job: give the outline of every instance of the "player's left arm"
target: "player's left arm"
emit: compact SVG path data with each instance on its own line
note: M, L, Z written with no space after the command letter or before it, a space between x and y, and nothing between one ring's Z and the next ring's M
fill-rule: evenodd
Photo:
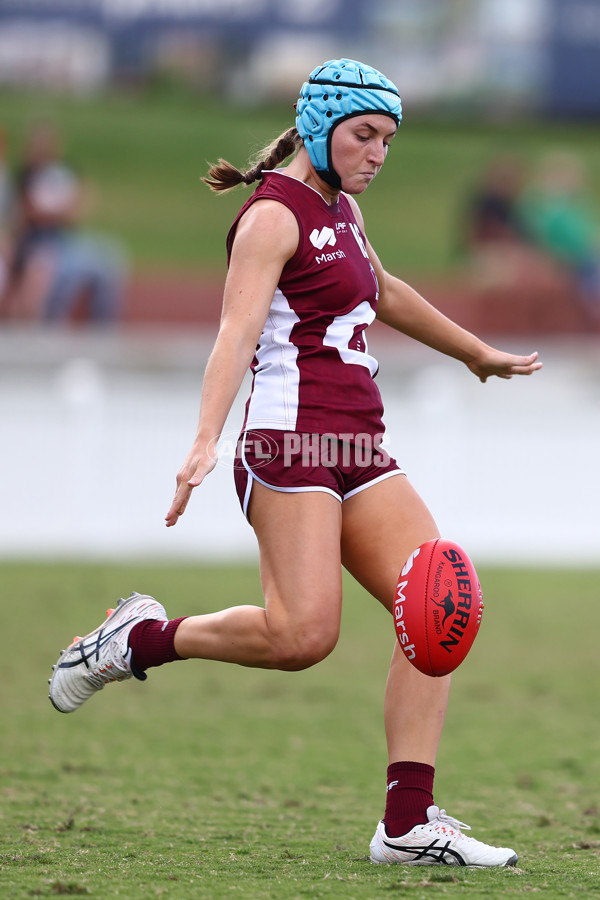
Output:
M398 331L444 354L462 361L484 383L491 375L507 379L515 375L528 375L543 367L536 352L526 356L511 354L491 347L447 317L433 306L408 284L393 276L384 269L374 250L367 240L367 250L379 283L378 319ZM358 222L364 233L362 216L354 198L349 198Z

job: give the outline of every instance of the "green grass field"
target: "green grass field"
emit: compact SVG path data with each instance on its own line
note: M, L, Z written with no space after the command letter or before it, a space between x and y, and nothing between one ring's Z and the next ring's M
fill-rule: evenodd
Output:
M260 602L260 588L254 568L157 565L48 564L2 563L0 573L5 610L0 661L0 792L0 896L7 900L64 895L139 900L342 898L490 898L537 895L547 898L598 897L600 881L600 729L598 723L598 571L482 570L486 604L484 626L468 660L457 673L438 768L436 800L452 814L473 825L475 837L515 847L520 854L518 869L493 871L376 867L367 862L368 844L383 809L386 759L381 720L382 690L393 638L387 615L348 579L342 635L336 651L320 667L294 674L255 671L213 663L184 662L153 671L147 682L111 686L74 715L60 715L48 703L46 681L59 650L73 635L95 628L107 605L132 588L156 594L174 616L242 602Z
M39 117L52 118L63 132L68 157L78 165L97 191L90 224L118 235L129 248L134 264L159 268L200 268L222 273L225 267L224 241L227 230L248 192L241 189L217 198L200 182L208 163L223 155L238 166L293 123L293 106L241 109L187 93L158 96L124 93L89 100L0 92L0 126L5 132L12 162L17 159L28 125ZM421 121L413 110L406 107L404 121L381 176L360 199L370 240L388 269L405 274L445 271L456 263L457 225L465 195L490 157L506 150L521 157L532 168L548 150L559 148L579 154L588 169L591 204L600 209L600 156L597 152L600 126L538 122L497 124L449 119L439 122Z

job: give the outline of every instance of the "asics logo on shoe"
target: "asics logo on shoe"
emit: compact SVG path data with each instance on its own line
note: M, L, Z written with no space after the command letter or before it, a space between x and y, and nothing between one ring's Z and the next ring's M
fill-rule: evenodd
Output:
M428 860L440 864L466 866L467 864L462 856L456 851L450 848L450 841L442 845L436 840L427 846L421 847L404 846L399 844L393 844L384 840L384 845L393 850L413 855L411 861Z
M69 661L59 662L58 668L70 668L84 664L88 669L90 668L88 660L99 660L100 650L117 634L130 623L128 621L122 623L116 627L109 631L100 631L96 634L92 634L89 638L85 638L77 645L72 648L72 652L79 652L81 657Z

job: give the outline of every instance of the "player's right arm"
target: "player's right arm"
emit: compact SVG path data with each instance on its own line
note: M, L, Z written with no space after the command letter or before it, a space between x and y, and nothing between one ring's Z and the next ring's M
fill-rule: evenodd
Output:
M177 488L173 502L166 516L166 526L173 526L184 512L194 487L198 486L216 464L216 446L228 415L246 372L254 356L283 267L296 251L299 239L299 231L296 219L292 212L280 202L265 199L255 202L239 221L233 245L224 294L222 314L217 338L204 373L197 433L191 449L177 476Z

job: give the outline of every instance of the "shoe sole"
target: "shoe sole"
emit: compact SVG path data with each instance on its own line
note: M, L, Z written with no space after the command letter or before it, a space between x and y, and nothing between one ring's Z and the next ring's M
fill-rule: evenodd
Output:
M428 867L433 866L444 866L449 867L485 869L490 868L499 868L516 866L518 859L518 855L514 854L504 864L484 866L486 865L466 864L467 865L453 864L432 861L430 862L416 862L411 860L403 861L399 861L377 860L370 856L370 862L375 865L399 865Z

